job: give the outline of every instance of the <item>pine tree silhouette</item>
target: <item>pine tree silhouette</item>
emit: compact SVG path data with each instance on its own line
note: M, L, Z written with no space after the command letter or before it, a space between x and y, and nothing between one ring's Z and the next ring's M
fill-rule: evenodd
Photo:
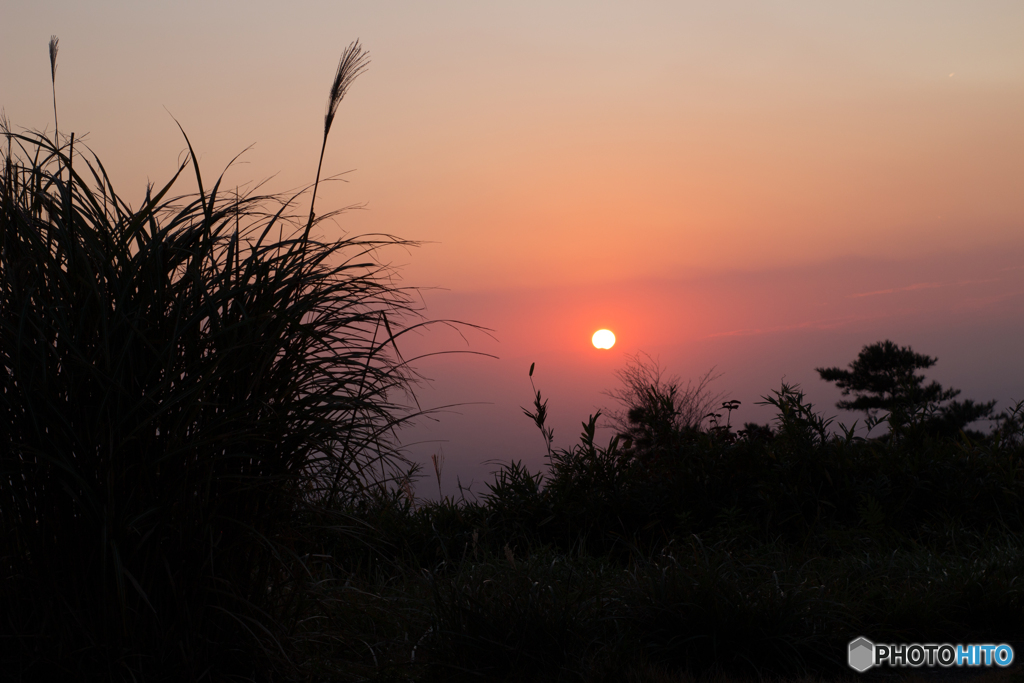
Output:
M863 347L857 358L845 370L837 367L816 369L822 379L836 384L845 396L854 393L854 400L841 400L835 405L841 409L863 411L868 417L870 425L885 418L894 430L909 425L923 428L925 433L936 436L956 436L974 421L990 418L996 402L976 403L972 400L958 401L952 400L961 393L959 389L945 388L935 381L925 384L925 377L916 372L934 366L938 359L914 352L911 347L901 347L888 340Z

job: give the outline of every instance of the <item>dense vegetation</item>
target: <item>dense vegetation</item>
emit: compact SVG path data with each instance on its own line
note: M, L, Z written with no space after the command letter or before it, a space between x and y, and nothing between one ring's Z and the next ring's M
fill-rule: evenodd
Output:
M622 372L615 438L599 444L597 414L584 423L578 445L554 450L540 392L526 413L541 431L548 462L542 473L508 462L482 493L421 502L413 495L416 469L403 460L390 430L412 414L405 404L412 377L397 348L415 313L406 292L393 286L375 251L398 240L384 236L321 243L310 232L323 217L293 220L290 199L206 191L196 163L197 195L167 199L177 176L133 210L117 196L101 163L71 138L14 132L5 123L0 222L0 669L15 680L672 680L715 672L737 677L846 676L845 646L859 634L881 642L1002 642L1022 638L1024 610L1017 579L1024 569L1024 405L1002 413L985 432L967 429L972 419L991 416L992 404L959 403L914 373L935 361L887 342L869 346L849 368L818 370L857 396L879 438L866 438L823 417L796 387L784 385L764 398L777 412L771 425L731 426L737 402L715 403L707 392L708 376L685 388L640 358ZM343 57L328 105L324 142L339 101L366 61L356 44Z
M401 491L361 504L357 514L385 531L391 554L366 553L352 575L373 576L419 618L420 654L449 675L461 668L511 679L617 680L662 671L724 670L735 675L844 674L846 643L860 633L879 642L971 642L1020 638L1024 621L1018 578L1024 566L1020 497L1024 489L1021 406L1003 415L996 429L980 440L909 429L870 440L830 426L795 387L783 386L765 399L778 410L774 423L735 431L714 414L704 427L632 424L636 431L658 434L643 445L615 438L605 447L594 442L596 416L585 422L578 446L550 452L547 472L533 474L516 462L502 467L480 502L459 498L417 506ZM335 556L358 556L357 548L347 544ZM412 615L394 628L414 632ZM650 393L670 403L671 391ZM543 406L538 395L532 416Z

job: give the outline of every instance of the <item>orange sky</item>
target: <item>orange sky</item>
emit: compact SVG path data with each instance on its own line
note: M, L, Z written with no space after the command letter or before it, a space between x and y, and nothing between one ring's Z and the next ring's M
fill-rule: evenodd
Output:
M627 353L647 350L684 379L718 366L720 389L750 403L786 377L805 381L828 407L839 393L814 383L814 364L846 365L863 345L888 337L941 359L933 374L976 399L1024 397L1024 366L1008 344L1024 314L1024 161L1024 4L1017 2L780 2L291 2L62 2L5 5L0 22L0 105L15 126L53 129L46 41L61 37L56 89L62 129L87 136L124 194L138 204L147 179L167 179L185 146L168 112L184 125L208 175L215 175L239 151L255 145L228 174L229 184L269 178L275 191L312 182L327 91L341 48L358 36L373 60L342 103L327 149L325 173L353 172L320 192L319 210L366 203L338 221L337 233L381 231L428 243L417 250L392 254L408 284L449 290L427 293L428 316L453 317L492 327L497 341L471 335L471 348L498 355L500 360L448 359L436 367L437 382L424 395L442 401L491 401L414 436L446 439L450 461L479 474L488 456L536 458L540 442L516 407L529 401L528 363L538 361L538 387L558 395L562 446L610 387ZM611 327L621 343L602 357L586 344L598 327ZM441 335L415 343L435 349L456 342Z

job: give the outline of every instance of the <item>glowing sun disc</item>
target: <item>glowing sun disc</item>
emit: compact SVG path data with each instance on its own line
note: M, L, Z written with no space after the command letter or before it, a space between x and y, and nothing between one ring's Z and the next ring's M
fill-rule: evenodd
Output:
M592 337L592 342L595 347L599 349L609 349L616 343L615 335L610 330L602 329L594 333Z

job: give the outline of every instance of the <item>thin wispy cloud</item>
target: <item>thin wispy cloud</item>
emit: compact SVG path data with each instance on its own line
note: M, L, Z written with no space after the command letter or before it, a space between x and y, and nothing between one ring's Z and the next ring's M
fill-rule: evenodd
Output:
M961 280L954 282L931 282L917 283L903 287L885 289L847 295L847 298L858 298L896 293L900 292L930 289L953 286L963 286L973 284L980 284L994 282L1002 278L988 278L982 279Z
M898 288L892 288L848 295L847 298L858 298L881 295L894 293L904 291L911 291L935 288L945 286L944 283L927 282L929 283L918 283L904 287Z
M862 315L858 316L851 315L807 321L793 324L754 328L744 328L709 334L705 338L750 336L783 332L802 329L812 329L823 330L836 329L857 322L884 316L880 315Z

